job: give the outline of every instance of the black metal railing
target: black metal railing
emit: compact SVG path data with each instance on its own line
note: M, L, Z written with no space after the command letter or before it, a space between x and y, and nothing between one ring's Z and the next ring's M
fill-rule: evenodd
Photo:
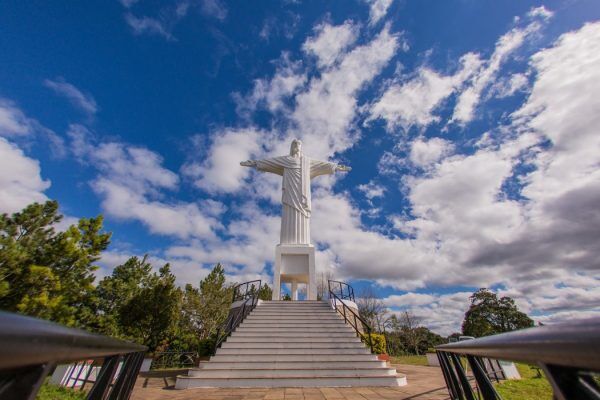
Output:
M600 318L532 328L471 340L436 346L438 358L451 399L470 400L478 399L495 400L500 398L492 383L492 379L498 379L498 372L488 360L507 360L526 363L539 366L544 372L552 387L555 399L561 400L574 399L583 400L600 399L600 390L598 378L600 371ZM472 372L472 380L467 377L464 366L465 358Z
M372 335L372 329L368 323L353 310L344 303L344 299L337 294L332 289L332 282L334 287L345 287L337 285L341 283L349 288L348 297L351 292L352 297L352 301L354 301L354 293L353 288L349 285L341 282L329 280L329 299L333 301L333 307L344 317L344 321L353 327L358 337L360 337L369 347L372 354L375 354ZM350 298L346 298L348 301Z
M167 351L168 352L158 352L154 354L150 369L153 370L163 369L180 368L191 368L197 366L199 358L198 352Z
M236 285L233 290L233 297L232 302L243 300L247 300L258 294L261 287L261 280L253 280Z
M49 373L60 364L77 362L70 372L66 384L83 390L86 383L92 384L86 398L92 400L108 399L128 399L133 388L147 348L143 346L100 335L92 334L82 330L69 328L40 319L0 311L0 398L15 399L33 399Z
M258 303L259 290L261 286L261 280L255 280L240 284L234 287L233 292L233 306L237 302L241 302L238 306L231 309L227 318L219 327L217 330L215 343L212 354L214 355L219 347L227 338L241 323L251 311L255 308Z
M328 280L328 287L330 292L334 292L340 299L344 300L348 300L355 301L354 291L353 287L343 282L332 280Z

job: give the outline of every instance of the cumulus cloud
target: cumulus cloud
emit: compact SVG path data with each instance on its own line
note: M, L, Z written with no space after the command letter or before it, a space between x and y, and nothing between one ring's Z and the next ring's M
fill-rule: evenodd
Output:
M382 19L386 14L393 1L394 0L366 0L370 7L369 18L369 24L374 25Z
M428 140L421 138L413 141L411 145L410 160L413 164L419 167L425 168L437 162L448 155L453 151L454 146L450 141L435 137Z
M188 203L179 201L171 202L163 200L165 190L175 190L179 185L179 176L162 166L162 156L143 147L130 146L120 142L97 142L90 131L80 125L72 125L69 130L72 150L82 161L88 163L98 170L98 176L91 184L93 189L102 197L102 207L108 215L124 220L138 220L148 227L152 233L185 238L199 237L208 238L214 237L214 229L221 228L215 214L215 202L211 200Z
M375 182L370 182L367 184L362 184L356 187L358 190L364 193L365 197L369 200L382 197L384 196L386 189L384 186L373 183Z
M31 134L33 131L32 120L27 117L11 100L0 98L0 135L8 137L13 136L25 136Z
M516 73L507 78L498 80L490 89L490 97L494 97L501 98L512 96L518 92L526 90L529 84L529 80L526 74L520 73Z
M303 49L306 53L314 55L317 59L317 63L320 68L331 66L343 55L346 49L355 42L358 36L359 30L358 26L351 21L346 21L341 25L333 26L327 23L317 25L315 29L316 35L307 39L303 45Z
M496 44L493 54L473 79L473 83L461 93L456 104L451 121L463 125L469 122L474 118L474 114L484 91L495 79L501 67L514 52L521 47L527 38L532 36L542 28L543 24L537 19L522 28L517 27L500 37ZM540 13L532 10L530 17L540 17ZM551 15L546 14L546 16L542 16L542 21L547 20Z
M60 77L54 80L48 79L44 80L44 85L52 90L57 94L66 98L74 106L89 115L94 115L98 110L96 102L90 94L84 93L79 89L70 83L66 82L63 77Z
M305 142L310 144L310 150L314 157L321 158L326 158L337 152L343 151L351 147L356 139L357 132L353 132L350 126L354 119L357 108L357 94L365 85L373 80L394 55L398 47L398 35L390 33L389 27L385 27L373 40L365 44L354 48L346 53L335 67L323 71L319 78L313 78L309 84L307 91L300 93L296 98L296 107L291 116L297 127L296 134Z
M301 62L291 62L288 53L284 53L278 62L278 66L275 75L270 79L258 79L254 81L254 86L252 92L246 96L242 96L238 93L234 94L234 98L237 103L237 113L245 117L258 108L264 107L272 113L289 110L285 103L303 87L307 80L306 73L301 70Z
M241 188L245 179L250 173L250 169L242 167L239 163L252 158L263 151L260 144L261 131L250 128L246 129L226 129L214 134L207 158L202 162L191 162L183 166L182 172L187 176L193 179L196 186L207 191L215 192L235 192Z
M419 68L414 77L408 80L393 83L386 89L381 98L372 105L369 110L370 115L366 122L381 118L385 120L388 131L393 132L400 128L405 132L414 126L424 127L441 119L434 113L444 100L461 88L464 83L476 73L481 65L481 61L478 55L473 53L469 53L461 57L458 70L454 74L448 75L441 74L425 66Z
M14 144L5 139L0 136L0 213L11 213L19 211L24 207L33 202L44 202L47 198L44 192L50 185L50 181L44 180L41 176L41 169L38 161L26 156L21 149Z

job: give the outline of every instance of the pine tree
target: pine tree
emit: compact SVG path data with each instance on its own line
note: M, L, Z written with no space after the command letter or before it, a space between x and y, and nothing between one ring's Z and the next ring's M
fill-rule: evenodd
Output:
M55 225L62 220L56 201L48 201L43 204L34 203L11 216L4 214L0 215L0 309L52 320L70 326L87 327L94 324L96 316L93 308L95 291L93 285L95 277L93 272L98 268L93 264L99 259L101 251L107 248L111 234L102 232L103 216L88 219L83 218L63 232L55 232Z

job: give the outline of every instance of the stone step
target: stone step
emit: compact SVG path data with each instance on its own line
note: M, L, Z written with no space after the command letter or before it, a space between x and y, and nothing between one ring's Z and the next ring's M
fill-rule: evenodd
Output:
M334 316L338 318L343 318L338 314L328 311L302 312L282 312L260 311L252 311L247 318L253 317L268 318L292 319L296 320L297 319L310 318L308 319L323 318L333 318Z
M285 378L302 377L335 376L351 376L355 377L372 376L385 376L383 375L395 376L396 372L395 369L377 368L363 368L335 369L325 368L317 369L313 368L303 369L299 368L287 369L270 369L212 369L190 370L187 376L193 376L205 378Z
M274 343L272 344L281 343L285 344L289 343L291 347L298 343L326 343L328 344L340 342L340 338L327 336L321 337L273 336L268 336L263 335L259 336L230 336L225 343ZM360 339L355 336L353 337L346 337L342 338L344 343L361 343Z
M321 331L309 332L300 332L297 330L293 330L285 332L268 332L252 331L246 332L237 330L230 336L231 338L238 337L246 337L269 338L343 338L353 338L357 336L353 331L333 332L325 332Z
M317 328L322 327L342 327L347 326L343 320L324 320L320 321L316 320L308 321L303 320L299 320L295 322L284 322L273 320L244 320L241 326L248 327L266 327L270 328L283 327L292 327L290 328L299 327L313 327Z
M354 330L348 326L341 325L337 325L320 327L312 326L249 326L243 325L237 328L234 332L237 333L248 333L252 332L261 333L302 333L350 333L355 334Z
M241 324L248 325L266 325L281 324L297 326L300 325L308 325L319 326L323 324L331 325L332 324L341 325L339 326L347 325L343 319L334 318L320 319L316 318L312 319L294 319L296 320L270 318L266 319L257 317L253 318L247 317Z
M309 303L305 304L291 303L283 303L279 304L265 303L258 304L256 308L263 309L269 308L276 309L304 309L327 308L331 308L331 305L328 303L318 302L320 303Z
M335 355L309 354L278 354L268 355L270 354L261 355L259 360L257 355L238 354L234 355L219 353L210 358L210 362L250 362L254 361L269 362L295 362L306 361L319 362L342 361L352 363L362 361L377 361L377 356L370 354L353 354L349 355L339 354Z
M267 305L261 305L255 306L255 310L269 310L274 311L297 310L303 311L320 310L327 310L334 311L334 308L329 304L316 305L304 306L288 306L284 307Z
M252 341L238 341L230 339L222 343L220 349L238 349L242 348L255 349L287 349L285 348L294 349L351 349L366 348L362 342L357 339L352 341L347 341L341 342L333 340L307 341L295 341L291 342L288 340L276 342L270 340L262 342Z
M328 300L313 300L293 301L271 300L264 300L260 302L261 307L263 305L299 305L320 304L328 304Z
M276 348L264 346L266 347L222 347L217 350L218 355L252 354L257 356L264 355L291 354L329 355L346 354L370 354L369 350L361 344L356 343L350 347L324 348L314 347L310 348L296 347L297 348L282 347Z
M252 369L267 370L271 369L278 370L278 369L289 370L297 369L301 370L312 369L318 370L327 369L389 369L385 361L376 360L372 361L358 361L350 364L346 361L334 361L324 362L320 361L270 362L261 361L241 362L223 362L211 360L210 362L204 361L200 363L199 368L194 368L196 376L202 371L207 370L243 369L241 370Z
M182 376L178 376L176 382L175 389L197 388L204 387L238 388L243 387L328 387L387 386L406 386L406 376L398 374L394 376L387 375L367 377L343 376L327 377L329 376L309 377L267 378L211 378L207 379L199 377Z
M312 321L316 322L323 321L323 322L330 321L344 321L342 317L334 314L330 314L316 315L312 313L304 315L298 316L292 316L286 313L279 315L264 315L252 313L243 320L245 321L280 321L283 323L294 323L300 321L312 322Z

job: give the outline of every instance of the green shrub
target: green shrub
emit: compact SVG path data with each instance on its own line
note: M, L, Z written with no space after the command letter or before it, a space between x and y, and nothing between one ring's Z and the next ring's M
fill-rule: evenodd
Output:
M386 347L386 340L384 334L379 334L373 333L370 335L373 347L373 351L377 354L387 354ZM363 333L361 340L369 347L369 335L364 335Z

